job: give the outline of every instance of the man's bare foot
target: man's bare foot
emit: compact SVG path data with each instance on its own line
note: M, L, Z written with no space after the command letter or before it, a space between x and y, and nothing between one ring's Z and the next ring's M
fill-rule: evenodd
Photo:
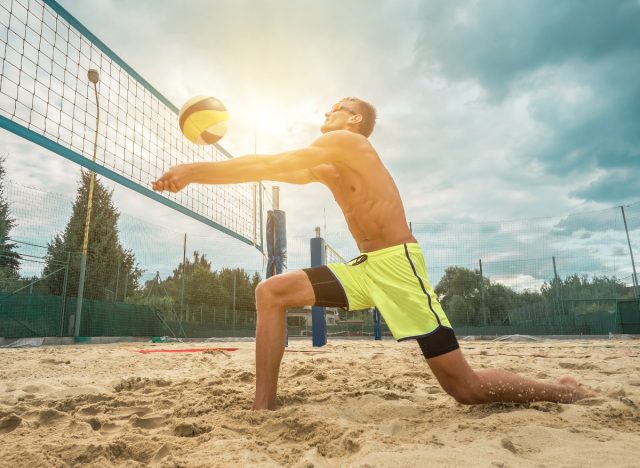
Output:
M567 400L569 400L565 402L571 403L586 398L595 396L596 394L586 386L580 384L573 376L567 375L563 375L558 378L558 384L568 388L569 392L567 395Z

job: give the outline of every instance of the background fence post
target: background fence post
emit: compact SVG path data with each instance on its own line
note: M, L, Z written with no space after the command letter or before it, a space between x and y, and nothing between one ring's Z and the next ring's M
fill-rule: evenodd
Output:
M374 339L376 340L380 340L382 339L382 335L381 318L380 313L378 309L374 307L373 311L374 329Z
M481 302L481 306L483 314L483 324L486 328L487 324L487 310L485 302L484 288L483 279L484 281L483 274L482 260L480 259L479 259L480 284Z

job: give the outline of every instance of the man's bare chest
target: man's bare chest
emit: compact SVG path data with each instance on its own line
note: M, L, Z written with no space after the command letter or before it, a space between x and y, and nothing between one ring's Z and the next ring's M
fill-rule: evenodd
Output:
M362 189L363 183L362 177L356 172L350 169L337 167L333 164L323 164L313 168L312 171L317 180L322 183L330 189L336 198L339 196L343 197L349 194L353 194Z

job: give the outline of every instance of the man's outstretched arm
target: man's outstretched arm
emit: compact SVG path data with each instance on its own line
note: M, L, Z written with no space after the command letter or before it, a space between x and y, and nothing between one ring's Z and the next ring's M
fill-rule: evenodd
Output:
M227 161L186 164L173 167L160 178L152 184L154 190L159 191L166 190L176 192L180 190L190 183L217 184L231 184L267 180L277 180L286 181L286 174L291 174L290 180L303 180L305 175L313 177L310 171L312 167L342 159L344 151L341 141L344 137L333 135L324 135L316 140L311 146L302 149L271 155L251 155L235 158ZM293 177L297 173L300 177ZM296 183L308 183L306 182L292 182Z

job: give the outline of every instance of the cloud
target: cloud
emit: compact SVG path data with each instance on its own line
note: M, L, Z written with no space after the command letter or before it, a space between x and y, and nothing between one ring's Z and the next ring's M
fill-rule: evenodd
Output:
M599 169L614 170L613 175L603 175L599 183L583 182L569 193L571 197L603 203L631 201L637 199L637 184L628 183L608 192L602 188L619 180L621 172L628 171L637 177L640 167L640 71L640 5L631 1L601 2L596 0L559 2L531 0L523 2L427 2L420 7L421 26L416 46L416 67L423 75L437 75L448 81L477 83L484 91L482 98L487 106L503 106L505 101L526 100L529 115L538 127L537 139L528 146L519 148L519 158L538 161L549 176L564 174L574 180Z
M450 2L424 2L418 12L422 25L416 47L416 57L419 64L428 70L435 70L452 80L475 79L492 94L503 97L523 78L529 74L544 67L564 64L573 61L595 62L614 54L637 51L640 43L640 5L636 2L624 0L610 2L569 0L563 2L534 0L515 2L505 0L489 2L468 1Z
M622 201L637 199L640 193L640 179L637 174L628 170L628 168L622 169L614 169L603 174L590 184L582 189L572 192L573 196L595 200L610 203L618 203Z

